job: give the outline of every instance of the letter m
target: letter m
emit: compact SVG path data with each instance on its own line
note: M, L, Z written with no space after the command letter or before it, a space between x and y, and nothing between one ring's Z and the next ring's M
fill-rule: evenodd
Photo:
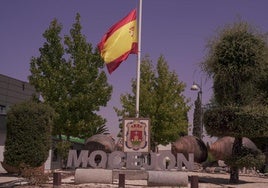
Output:
M81 150L79 157L78 159L77 156L77 151L75 150L69 150L67 165L67 167L74 167L76 168L80 166L82 162L82 167L85 168L87 167L88 159L88 150Z

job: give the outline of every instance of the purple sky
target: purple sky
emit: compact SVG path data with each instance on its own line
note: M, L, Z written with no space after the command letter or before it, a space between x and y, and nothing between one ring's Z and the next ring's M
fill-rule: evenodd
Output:
M166 59L169 65L171 71L175 71L178 75L180 80L187 84L184 94L187 98L191 98L190 106L197 97L197 93L190 90L193 81L200 83L202 76L203 84L203 104L208 102L212 92L211 86L211 81L205 81L206 77L200 73L198 63L202 61L206 54L205 46L208 39L215 35L215 31L226 24L235 22L240 18L259 28L264 32L268 32L268 0L226 0L222 1L208 0L143 0L141 56L149 54L155 65L159 56L163 55ZM39 56L38 48L42 47L44 41L42 34L48 27L53 18L57 18L63 26L62 36L69 33L71 26L74 22L76 13L80 13L81 17L82 32L86 37L88 42L95 47L103 35L111 26L129 13L134 8L138 7L138 0L37 0L0 0L0 73L21 80L26 81L29 74L29 64L32 56ZM102 109L101 113L108 121L107 125L113 135L116 135L118 131L118 118L113 110L113 106L120 107L120 95L130 91L130 80L136 77L136 55L130 55L127 61L123 62L117 70L111 75L107 74L109 82L114 87L112 98L107 107ZM193 108L189 113L190 125L192 121Z

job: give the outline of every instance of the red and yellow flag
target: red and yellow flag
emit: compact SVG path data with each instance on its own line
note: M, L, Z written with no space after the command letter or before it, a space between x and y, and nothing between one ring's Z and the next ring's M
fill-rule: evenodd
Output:
M111 27L108 31L102 38L98 46L100 53L106 64L108 69L108 72L111 74L123 61L127 59L129 54L137 54L138 51L137 32L136 9L133 9L128 15Z

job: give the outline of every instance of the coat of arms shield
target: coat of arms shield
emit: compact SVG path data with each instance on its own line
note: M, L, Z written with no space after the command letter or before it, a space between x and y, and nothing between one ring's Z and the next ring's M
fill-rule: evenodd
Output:
M124 152L131 152L129 151L138 152L149 152L149 120L147 119L136 118L134 119L124 119Z

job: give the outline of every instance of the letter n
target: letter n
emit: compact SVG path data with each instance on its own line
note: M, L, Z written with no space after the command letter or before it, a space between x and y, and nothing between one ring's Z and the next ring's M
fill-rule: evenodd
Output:
M188 160L189 158L188 162L187 160L183 154L181 153L177 153L177 165L179 170L182 170L182 165L184 164L186 168L187 169L191 171L194 169L194 155L193 153L189 153L188 156Z

